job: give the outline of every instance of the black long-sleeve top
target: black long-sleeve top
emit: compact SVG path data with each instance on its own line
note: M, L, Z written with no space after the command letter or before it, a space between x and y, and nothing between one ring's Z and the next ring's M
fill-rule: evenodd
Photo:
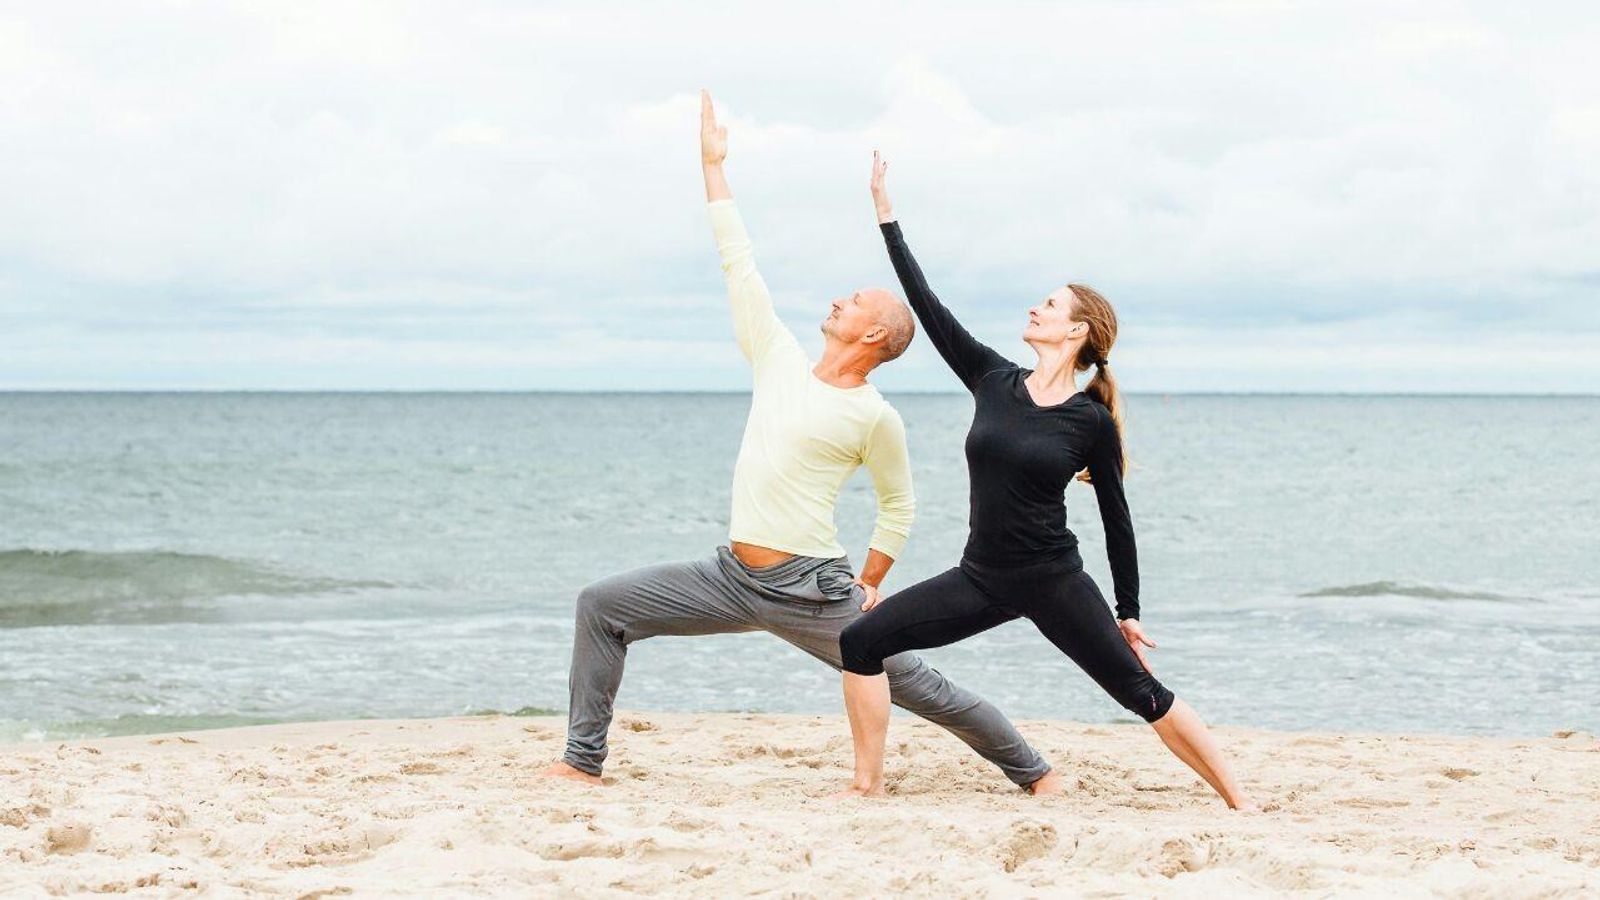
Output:
M1119 618L1139 618L1139 578L1134 533L1122 483L1121 440L1108 409L1081 391L1059 404L1043 407L1034 402L1023 381L1032 371L1021 368L974 338L932 293L896 222L881 225L889 255L911 306L934 347L975 398L975 413L965 444L970 483L970 533L963 557L982 566L1014 568L1077 556L1077 538L1066 526L1064 491L1077 472L1088 468L1102 517Z

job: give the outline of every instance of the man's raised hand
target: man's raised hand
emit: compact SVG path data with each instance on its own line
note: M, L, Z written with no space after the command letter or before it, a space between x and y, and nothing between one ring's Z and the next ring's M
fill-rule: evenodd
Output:
M710 95L707 90L701 89L701 143L702 163L707 166L720 165L725 158L727 151L727 132L725 127L718 126Z

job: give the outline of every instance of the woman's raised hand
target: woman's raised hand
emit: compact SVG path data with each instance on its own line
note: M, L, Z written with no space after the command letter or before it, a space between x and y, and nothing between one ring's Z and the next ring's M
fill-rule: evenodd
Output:
M873 156L873 168L871 182L871 191L879 223L883 224L894 221L895 217L892 210L892 205L887 194L885 179L888 163L882 159L879 152L875 150Z

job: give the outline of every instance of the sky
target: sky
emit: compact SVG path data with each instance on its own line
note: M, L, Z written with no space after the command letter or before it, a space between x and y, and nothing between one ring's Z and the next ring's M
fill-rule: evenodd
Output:
M867 286L895 287L866 190L874 148L890 159L889 188L909 242L940 295L977 336L1026 366L1034 359L1019 337L1030 305L1067 281L1091 283L1116 304L1122 324L1113 364L1128 391L1600 392L1600 6L1580 3L1145 2L936 4L822 3L0 3L0 389L748 390L750 376L734 344L698 169L698 89L711 89L729 133L728 175L781 314L814 354L829 300ZM873 377L886 392L959 389L924 340Z

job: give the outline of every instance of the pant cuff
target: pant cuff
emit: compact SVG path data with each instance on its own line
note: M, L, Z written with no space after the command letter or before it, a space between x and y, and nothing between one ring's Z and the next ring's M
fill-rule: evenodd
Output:
M1041 779L1053 771L1053 767L1042 760L1037 767L1030 767L1029 769L1006 773L1011 780L1020 787L1025 789Z
M569 752L563 756L562 761L568 765L578 770L594 776L599 777L602 773L602 766L576 756Z

